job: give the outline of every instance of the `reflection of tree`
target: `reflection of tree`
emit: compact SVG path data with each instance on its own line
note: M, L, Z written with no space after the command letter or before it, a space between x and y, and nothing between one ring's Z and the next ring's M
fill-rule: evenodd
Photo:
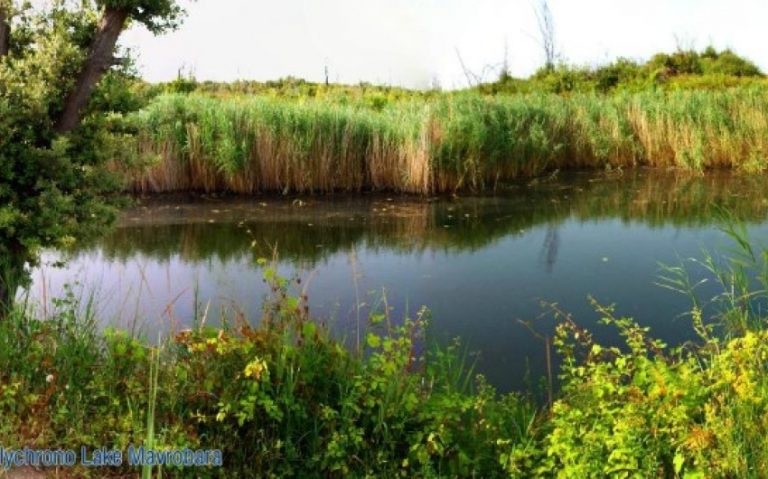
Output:
M547 229L540 257L545 264L547 273L553 272L555 263L556 263L560 240L559 229L559 225L555 224L549 224Z
M745 222L764 221L768 208L768 177L710 173L704 176L666 174L639 171L626 173L620 177L561 174L557 182L542 182L535 186L520 186L512 195L439 201L361 197L349 199L305 199L300 203L265 199L192 204L183 202L176 204L160 203L126 212L119 227L97 245L110 258L129 258L137 252L163 261L177 255L187 260L249 258L271 255L271 246L276 246L282 259L312 264L322 261L336 253L358 247L416 252L432 249L453 250L476 250L502 238L543 225L548 225L541 258L549 272L555 265L560 241L559 225L568 218L586 221L610 218L644 223L652 227L671 226L687 227L708 225L715 221L723 208Z

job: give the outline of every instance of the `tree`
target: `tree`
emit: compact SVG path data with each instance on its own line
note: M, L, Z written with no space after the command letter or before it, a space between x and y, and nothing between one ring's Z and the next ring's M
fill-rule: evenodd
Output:
M557 49L555 35L555 28L553 16L549 4L548 0L540 0L538 8L535 12L536 14L541 44L545 57L545 69L549 71L554 69L558 54Z
M51 0L45 8L34 9L30 5L8 0L0 0L0 317L7 312L19 287L27 277L26 267L35 262L41 249L66 246L97 235L114 220L116 202L113 194L116 184L103 167L125 133L120 127L120 115L137 106L126 99L126 85L132 76L130 61L117 59L115 53L120 33L132 22L140 23L156 34L177 27L183 13L176 0Z
M176 26L182 11L175 0L96 0L104 10L86 60L83 65L75 85L69 93L60 116L56 124L56 132L67 133L79 125L82 112L88 101L97 82L110 67L120 62L113 56L118 39L129 19L138 21L157 34Z

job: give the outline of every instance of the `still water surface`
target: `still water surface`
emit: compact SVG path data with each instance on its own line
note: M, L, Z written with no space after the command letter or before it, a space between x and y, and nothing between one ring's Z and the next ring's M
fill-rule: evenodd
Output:
M395 317L427 305L433 317L429 337L445 342L459 336L470 352L479 352L477 368L502 390L529 388L526 376L541 377L544 372L544 345L520 321L534 320L543 314L542 301L555 302L604 341L615 342L615 332L599 324L587 298L592 294L600 303L615 303L619 314L631 316L673 345L694 338L686 313L690 303L686 297L658 287L659 263L676 264L687 257L702 257L701 249L716 250L730 244L718 227L719 213L723 207L748 224L753 241L768 239L768 177L725 174L698 176L642 171L608 174L571 174L515 186L492 198L445 198L428 200L385 196L222 199L152 198L124 212L116 229L97 243L71 253L65 269L51 265L63 255L54 251L45 255L45 265L35 272L31 295L45 303L62 293L65 284L78 282L75 291L95 294L101 318L127 326L137 324L148 336L191 325L196 301L209 309L211 319L223 308L236 306L256 318L266 290L256 259L278 250L280 271L304 277L314 316L329 320L337 334L354 342L356 334L356 296L370 305L385 291ZM541 319L536 326L544 335L551 331L551 320ZM717 292L705 284L702 296Z

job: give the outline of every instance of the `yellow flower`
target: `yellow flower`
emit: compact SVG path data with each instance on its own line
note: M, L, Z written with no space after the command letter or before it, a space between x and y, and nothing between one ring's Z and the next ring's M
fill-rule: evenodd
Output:
M266 362L258 357L251 361L251 362L247 364L244 370L245 377L250 377L258 381L261 377L263 373L268 371L268 368Z

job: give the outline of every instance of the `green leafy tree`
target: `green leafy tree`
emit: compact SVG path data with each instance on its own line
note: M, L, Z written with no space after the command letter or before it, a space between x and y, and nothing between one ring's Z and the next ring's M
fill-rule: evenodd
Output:
M120 114L135 106L124 95L131 68L129 59L116 57L118 37L132 21L140 23L156 34L176 27L184 13L176 0L52 0L41 8L33 8L29 2L0 0L0 312L0 318L11 305L17 289L27 277L26 268L35 262L42 248L60 247L95 236L114 220L114 181L110 179L103 167L121 139Z

